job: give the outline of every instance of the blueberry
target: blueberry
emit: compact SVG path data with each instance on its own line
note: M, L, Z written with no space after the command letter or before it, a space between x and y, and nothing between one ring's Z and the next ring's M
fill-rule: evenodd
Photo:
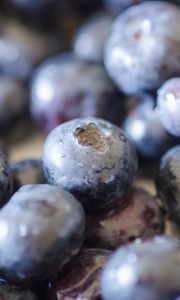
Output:
M22 82L15 80L2 76L0 78L0 92L1 90L0 97L0 133L3 134L7 133L15 124L17 120L21 117L25 115L25 113L27 110L28 103L27 98L25 87Z
M31 87L31 109L32 115L36 123L42 128L48 132L58 125L64 122L78 117L91 116L106 118L115 122L120 117L122 104L121 97L116 90L104 71L103 67L98 65L89 63L77 58L69 53L64 53L66 54L57 55L44 62L37 70L34 76Z
M109 14L105 13L99 13L91 18L83 24L79 31L76 33L73 46L74 48L74 53L80 58L90 61L100 63L104 62L103 61L104 45L109 32L112 21L112 17Z
M174 238L170 238L163 236L165 237L157 237L151 241L148 241L141 244L136 244L121 248L112 255L104 268L101 279L102 294L104 300L163 300L175 300L179 299L180 293L180 261L179 257L180 249L180 242Z
M175 78L171 79L164 83L164 85L160 88L158 92L157 107L157 112L165 129L170 133L175 136L180 137L180 76L179 78Z
M50 133L45 142L43 148L42 158L45 175L49 183L59 186L71 192L81 201L85 208L93 210L100 209L111 206L115 202L131 187L137 168L137 157L131 142L121 129L109 122L102 119L94 118L80 118L64 123L56 128Z
M41 31L35 30L29 26L24 25L24 23L11 19L6 18L2 18L1 22L0 49L0 74L4 74L11 78L20 79L27 79L32 71L36 65L38 63L48 55L52 54L56 50L60 48L59 43L55 42L54 36L42 33Z
M122 245L132 242L137 238L141 238L143 240L151 238L157 234L162 233L164 225L163 216L154 197L144 190L138 188L134 188L118 201L113 208L107 211L100 212L96 212L96 214L90 213L87 214L86 244L89 246L107 249L114 249Z
M139 153L145 158L152 159L159 158L178 141L171 137L163 127L159 119L159 118L154 110L154 106L155 106L153 97L147 94L143 93L135 97L130 97L126 99L126 117L122 125L122 127L132 139Z
M156 184L159 197L162 199L168 214L170 218L178 224L180 225L180 174L179 169L180 171L180 145L177 145L171 149L162 157L159 168L157 176L157 180Z
M26 185L16 192L7 204L0 211L0 272L2 277L10 281L26 286L37 282L41 282L55 274L61 269L63 265L69 261L72 256L78 253L81 245L84 232L85 222L83 209L76 199L71 194L52 186L43 184L41 185Z
M12 193L13 185L12 177L11 174L9 165L3 152L0 149L0 207L2 207L9 199Z
M73 258L69 264L65 266L61 273L59 273L56 279L52 282L49 283L50 287L48 292L49 296L48 300L58 300L62 299L75 300L81 299L96 300L102 300L99 282L100 273L103 266L109 256L111 252L101 249L83 249L77 256Z
M46 180L45 179L42 167L42 164L40 160L31 159L28 159L19 161L12 163L10 164L11 172L13 179L14 184L13 186L14 192L24 185L31 184L38 184L45 183Z
M108 72L119 88L119 89L128 94L135 94L145 90L155 90L161 86L165 80L180 75L180 53L179 49L180 45L180 8L177 6L171 3L160 1L155 2L150 1L129 8L118 17L113 24L111 33L107 41L105 52L105 64Z
M3 300L37 300L36 296L31 293L30 291L18 288L5 283L0 283L0 299Z

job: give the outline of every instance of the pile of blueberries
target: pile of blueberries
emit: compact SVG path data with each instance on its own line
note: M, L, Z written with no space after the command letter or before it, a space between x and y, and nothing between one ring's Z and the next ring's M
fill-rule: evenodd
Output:
M180 227L180 1L103 0L6 0L0 3L0 140L0 253L0 300L180 300L180 241L178 237L165 235L167 219ZM24 160L8 163L8 144L13 132L20 128L27 133L27 125L48 134L43 145L41 158ZM138 188L133 184L136 177L146 175L155 183L157 196L153 196L143 188Z

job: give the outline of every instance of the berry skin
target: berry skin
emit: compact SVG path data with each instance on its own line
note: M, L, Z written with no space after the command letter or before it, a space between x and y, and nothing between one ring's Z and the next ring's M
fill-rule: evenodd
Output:
M112 17L106 13L100 13L96 15L95 15L85 22L78 32L76 33L73 45L75 55L82 59L83 59L97 63L102 63L103 61L104 45L107 37L109 33L112 22Z
M175 136L180 137L180 76L179 78L175 78L171 79L164 83L164 85L159 89L158 94L157 102L157 106L156 110L161 120L162 124L167 131L171 134Z
M150 241L145 242L141 244L134 244L121 248L114 253L112 255L106 264L102 273L101 280L101 284L103 300L160 300L177 300L180 295L180 261L179 257L180 249L180 243L177 239L165 237L157 237Z
M132 139L134 143L139 154L145 158L150 159L158 159L169 149L178 141L170 135L164 128L161 123L154 109L154 100L152 96L143 93L135 97L127 97L125 104L127 112L126 113L126 117L122 125L122 127L125 131Z
M62 271L57 276L53 282L50 282L49 296L48 300L62 300L66 299L71 300L85 299L92 300L102 300L99 282L100 273L104 264L112 252L101 249L82 249L80 253L75 257L71 261L68 265L64 267Z
M120 246L133 242L136 238L141 238L141 240L145 240L163 232L164 224L163 216L154 197L144 190L136 188L132 188L123 198L119 200L112 209L105 211L93 213L88 213L86 216L87 223L86 228L86 244L90 247L94 247L106 249L115 249Z
M21 187L24 185L31 184L41 184L46 182L43 171L42 166L42 164L40 160L30 159L25 159L27 160L23 160L13 163L10 164L11 172L13 179L14 184L13 187L14 192L15 192Z
M28 185L24 186L16 192L7 204L0 211L0 272L2 277L7 280L17 284L27 286L38 282L42 282L57 273L73 256L77 254L81 246L85 227L85 221L83 209L77 200L70 194L53 186L43 184L41 185Z
M177 145L168 151L161 159L161 160L157 176L156 185L158 193L159 198L162 199L166 210L170 218L171 219L175 222L180 225L180 171L179 173L180 167L180 145Z
M43 167L47 181L51 184L56 185L69 191L77 197L86 209L95 210L110 207L131 187L137 168L137 157L133 146L131 142L121 129L113 124L102 119L94 118L80 118L64 123L53 130L48 136L43 146L42 157Z
M102 66L90 63L77 58L73 55L69 53L64 53L66 54L57 55L44 62L37 70L33 78L31 88L31 111L33 118L39 127L48 132L63 122L80 117L92 116L106 118L111 120L114 122L120 118L121 110L121 95L117 93L116 89L107 76Z
M127 94L136 94L142 91L148 91L155 90L161 86L165 80L180 75L180 29L180 8L174 4L162 1L150 1L132 7L123 12L114 22L112 26L112 30L106 44L105 51L105 64L107 71L119 88L121 90Z

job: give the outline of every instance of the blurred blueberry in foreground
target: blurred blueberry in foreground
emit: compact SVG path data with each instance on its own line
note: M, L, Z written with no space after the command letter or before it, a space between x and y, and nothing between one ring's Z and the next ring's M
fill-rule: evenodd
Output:
M10 200L0 211L0 271L1 277L11 282L27 286L38 282L42 282L57 273L73 256L77 254L81 246L85 227L85 221L83 209L78 201L70 194L56 187L44 184L38 185L28 185L24 186L15 193Z
M141 244L134 244L121 248L114 253L106 264L102 273L101 282L102 294L104 300L172 300L176 300L180 295L180 261L179 257L180 249L180 241L174 238L170 238L163 236L165 237L157 237L150 241L145 242Z

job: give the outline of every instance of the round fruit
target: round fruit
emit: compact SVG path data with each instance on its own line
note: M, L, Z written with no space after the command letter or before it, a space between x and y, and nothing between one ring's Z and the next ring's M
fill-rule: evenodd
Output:
M2 277L12 282L25 285L29 285L33 283L42 282L46 279L56 274L80 249L83 237L85 226L84 212L79 202L70 194L53 186L43 184L41 185L27 185L18 190L6 205L0 211L0 272Z
M48 136L43 147L42 160L46 178L49 183L63 188L73 193L81 202L86 209L92 210L106 208L113 205L131 187L137 168L137 157L133 146L131 142L121 129L113 124L102 119L94 118L80 118L64 123L53 130Z
M180 76L180 29L180 8L172 3L161 1L150 1L132 7L123 12L112 25L112 30L107 42L105 49L105 64L109 74L117 85L119 89L128 94L135 94L144 90L155 90L161 86L165 80L176 76Z
M80 117L92 116L106 118L111 120L114 122L120 119L121 111L121 95L117 93L116 89L107 76L102 66L90 63L80 59L69 53L65 54L57 55L44 62L37 70L33 78L31 86L31 111L34 119L38 126L48 132L63 122Z
M103 299L106 300L159 300L177 300L180 295L180 259L179 255L180 251L180 242L176 239L170 238L163 236L165 237L157 237L151 241L148 241L141 244L133 244L129 246L120 248L111 256L104 269L102 274L101 283Z

